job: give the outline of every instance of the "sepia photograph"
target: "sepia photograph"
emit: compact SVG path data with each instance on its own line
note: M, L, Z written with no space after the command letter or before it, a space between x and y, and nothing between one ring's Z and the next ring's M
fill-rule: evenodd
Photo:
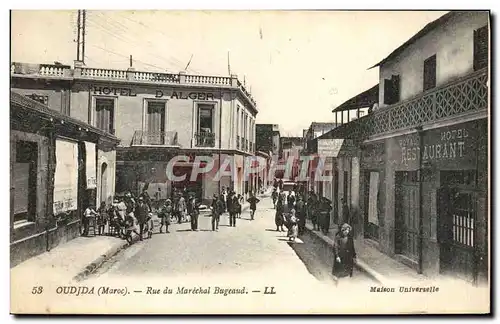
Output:
M491 12L487 10L447 11L425 10L104 10L78 9L10 10L10 314L271 315L302 315L491 314L492 273L491 216L491 83Z

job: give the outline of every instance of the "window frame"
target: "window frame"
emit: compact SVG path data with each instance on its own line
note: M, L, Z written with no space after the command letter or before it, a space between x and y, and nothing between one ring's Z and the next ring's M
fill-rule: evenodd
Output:
M112 126L113 126L109 133L114 135L116 132L116 127L117 105L117 101L118 97L116 96L93 95L92 98L92 107L90 115L90 120L89 124L99 129L101 128L97 127L96 121L97 122L96 118L97 114L97 101L100 100L112 100L113 102L113 107L112 120L113 118Z
M149 106L149 103L153 102L154 103L162 103L164 104L165 114L165 123L164 128L165 128L164 132L167 132L168 126L167 128L168 122L168 99L145 98L144 101L143 105L142 124L142 131L146 132L147 130L148 132L148 122L147 118Z
M428 57L428 58L424 60L423 73L423 90L424 92L432 89L436 87L437 85L437 55L435 54ZM428 71L428 69L432 66L434 70L432 75L429 73L433 71ZM428 79L432 76L432 80ZM426 82L431 82L429 83Z
M21 163L29 163L28 178L28 186L27 209L25 213L17 213L13 212L13 216L12 221L15 229L16 228L35 222L36 218L36 214L38 201L37 193L39 185L37 176L38 172L39 159L40 153L40 147L39 143L35 141L23 140L16 140L16 155L15 159L14 164ZM20 146L23 143L27 145L33 146L34 150L30 154L34 154L33 159L28 160L28 162L20 162ZM33 184L36 188L34 193L30 193L29 189ZM20 219L16 219L16 215L20 214L26 214ZM15 191L14 196L12 197L13 209L15 203Z

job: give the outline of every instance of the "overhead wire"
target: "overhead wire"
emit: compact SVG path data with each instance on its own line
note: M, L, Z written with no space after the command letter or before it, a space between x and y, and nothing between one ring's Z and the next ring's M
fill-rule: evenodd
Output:
M140 46L144 46L144 35L139 35L131 32L129 28L120 22L113 18L108 16L101 12L93 12L93 16L92 20L93 24L98 26L101 30L126 43L133 43ZM169 65L174 65L180 70L185 65L181 61L170 55L169 58L165 58L156 54L149 52L146 53L151 56L169 63ZM146 42L150 48L156 48L155 44L148 40ZM146 28L144 25L134 20L121 16L127 19ZM196 70L192 69L190 70L196 73L200 72ZM142 41L138 41L132 36L135 36ZM110 26L113 27L113 32L108 31L111 29ZM130 37L124 37L123 33ZM169 37L162 33L163 36ZM98 21L96 18L101 19Z

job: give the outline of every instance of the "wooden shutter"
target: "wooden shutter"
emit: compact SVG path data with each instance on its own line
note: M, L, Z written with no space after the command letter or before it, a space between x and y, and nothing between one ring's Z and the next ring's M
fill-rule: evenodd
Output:
M488 26L484 26L474 31L474 48L473 67L475 71L484 68L488 66L488 59L489 43L488 45L489 33Z
M435 87L436 87L436 55L433 55L424 61L424 75L423 86L423 90L426 91Z

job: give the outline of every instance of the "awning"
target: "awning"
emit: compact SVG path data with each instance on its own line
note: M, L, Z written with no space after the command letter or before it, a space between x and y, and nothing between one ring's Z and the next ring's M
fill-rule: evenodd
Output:
M338 112L357 109L359 108L372 107L376 103L378 103L379 99L379 83L371 88L357 95L346 101L331 111L334 112Z

